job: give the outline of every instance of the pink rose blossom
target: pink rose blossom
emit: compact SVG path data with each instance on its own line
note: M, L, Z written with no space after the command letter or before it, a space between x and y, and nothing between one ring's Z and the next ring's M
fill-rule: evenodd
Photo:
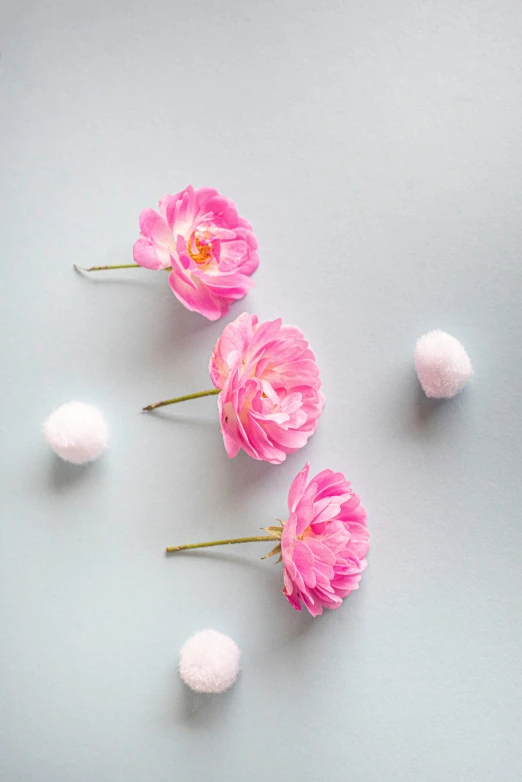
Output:
M287 454L293 453L303 446L315 431L324 403L318 367L313 353L300 330L294 326L282 324L281 319L259 323L257 316L243 313L238 319L226 326L214 349L210 362L210 373L213 384L221 391L218 399L221 427L228 457L235 457L241 448L253 458L278 464L285 460Z
M159 212L149 208L142 211L139 216L141 235L134 245L134 259L137 264L150 269L172 269L168 278L170 286L178 299L188 310L199 312L210 320L216 320L228 313L231 303L244 297L253 284L250 277L258 266L257 242L250 224L238 214L234 204L211 188L195 189L191 185L176 195L166 195L159 201Z
M323 608L334 609L339 607L346 596L358 586L362 571L367 567L366 557L369 547L369 537L366 525L366 512L342 473L325 470L319 473L306 486L309 470L308 463L296 477L291 485L288 497L289 517L282 530L281 549L284 568L284 595L296 610L301 611L303 602L312 616L320 615Z
M313 617L323 614L323 608L336 609L349 594L358 587L362 572L367 566L366 558L369 548L369 538L366 521L367 515L359 499L342 473L336 473L328 469L319 473L307 483L310 467L308 462L293 481L288 494L289 519L285 522L280 519L279 526L262 527L268 535L223 539L172 546L165 549L169 553L233 544L259 542L277 544L263 559L278 555L283 562L284 595L295 610L302 611L302 603Z

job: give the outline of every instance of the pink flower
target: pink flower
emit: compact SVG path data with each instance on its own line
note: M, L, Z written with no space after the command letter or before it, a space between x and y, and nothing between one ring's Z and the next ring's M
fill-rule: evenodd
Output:
M141 235L135 243L133 252L135 263L150 269L172 269L169 275L169 283L178 300L189 310L199 312L210 320L216 320L228 313L231 303L244 297L253 283L250 277L258 266L257 241L248 222L239 216L233 203L211 188L195 189L191 186L177 194L164 196L159 203L159 213L152 209L144 209L139 216Z
M319 370L313 353L300 330L294 326L283 325L281 319L259 323L257 316L244 313L233 322L226 326L214 349L210 362L210 373L213 384L221 391L218 399L221 427L228 456L233 459L241 448L253 458L278 464L285 460L286 454L293 453L303 446L314 432L324 404L324 397L320 390Z
M289 517L282 530L281 547L284 568L284 588L283 593L294 608L300 612L303 603L312 616L320 615L323 608L334 609L339 607L346 596L358 586L362 571L367 567L366 557L369 547L369 537L366 525L366 512L342 473L325 470L319 473L306 486L309 470L308 463L296 477L291 485L288 497Z

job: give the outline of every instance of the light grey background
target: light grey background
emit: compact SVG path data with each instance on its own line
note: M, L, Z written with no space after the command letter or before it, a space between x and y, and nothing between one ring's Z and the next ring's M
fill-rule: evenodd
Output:
M522 776L521 736L522 550L521 492L522 8L519 0L213 2L209 0L2 2L0 18L0 252L2 260L1 529L0 782L182 782L194 780L340 782L517 782ZM139 407L161 397L208 387L207 358L224 325L246 309L265 319L280 316L302 327L317 353L328 403L316 434L305 449L278 467L225 455L212 398L146 417ZM315 473L328 466L346 472L368 508L372 540L370 564L359 589L340 610L315 619L295 613L281 596L282 568L260 561L262 546L166 559L164 546L225 535L247 535L284 513L289 482L308 458ZM214 186L236 202L259 236L261 260L254 291L221 322L212 324L178 305L161 272L123 271L82 278L71 264L129 263L140 210L189 184ZM73 398L96 403L110 421L110 450L100 462L79 470L56 460L41 437L40 424L54 407ZM193 697L176 675L178 649L189 635L208 626L231 634L244 652L239 683L222 698ZM421 395L413 372L412 353L417 336L437 326L457 336L469 350L477 375L468 390L449 403L431 404Z

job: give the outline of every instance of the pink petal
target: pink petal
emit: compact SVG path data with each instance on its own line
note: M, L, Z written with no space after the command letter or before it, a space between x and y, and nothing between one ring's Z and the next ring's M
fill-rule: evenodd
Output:
M141 237L135 243L133 249L133 256L136 263L145 268L156 270L167 268L171 265L171 259L169 251L162 246L155 243L150 239Z
M294 479L291 485L288 496L288 508L290 512L294 512L297 505L303 495L309 472L310 464L308 461L305 466L301 470Z
M139 216L139 222L142 235L153 240L155 242L169 247L173 242L173 236L165 221L157 212L152 209L143 209Z
M215 300L204 286L190 284L184 280L178 268L173 266L173 268L168 279L171 288L176 296L186 308L192 311L198 312L210 320L216 320L223 316L228 310L229 306L224 302L220 302Z

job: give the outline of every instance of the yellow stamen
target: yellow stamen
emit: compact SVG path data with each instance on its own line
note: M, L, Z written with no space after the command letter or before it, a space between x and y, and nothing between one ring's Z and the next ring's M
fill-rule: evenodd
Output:
M187 243L187 251L194 262L198 264L207 264L211 259L213 254L212 249L212 245L209 243L204 243L200 237L200 233L196 230Z

